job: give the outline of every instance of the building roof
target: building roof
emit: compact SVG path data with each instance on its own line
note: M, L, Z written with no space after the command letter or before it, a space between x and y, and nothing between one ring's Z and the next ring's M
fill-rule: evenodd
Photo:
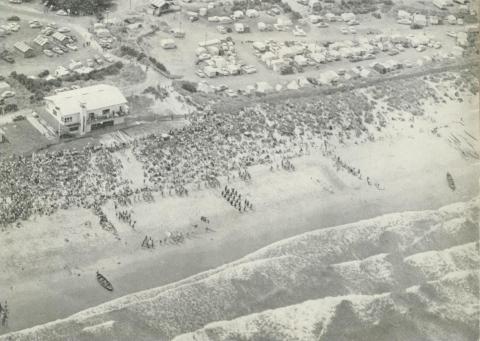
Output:
M60 110L61 114L65 115L77 113L81 112L81 103L85 103L87 111L100 109L112 106L125 104L128 102L119 89L113 86L102 84L82 88L63 92L55 95L46 97L45 100L53 102L56 107Z
M15 48L24 53L29 51L33 49L23 41L20 41L14 44L14 46Z
M40 46L43 46L49 43L48 37L47 39L46 37L42 35L38 35L33 41Z
M55 39L60 40L58 41L62 41L68 38L67 37L67 36L63 34L60 32L57 32L53 33L52 37Z

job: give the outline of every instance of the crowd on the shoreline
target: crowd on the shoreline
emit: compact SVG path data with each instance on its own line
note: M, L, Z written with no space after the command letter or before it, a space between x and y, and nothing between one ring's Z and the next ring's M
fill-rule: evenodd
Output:
M235 110L207 108L200 109L191 115L189 125L165 134L153 134L135 139L131 142L114 144L107 146L90 146L80 150L49 152L38 154L31 157L16 156L0 160L0 227L28 218L33 215L48 215L60 208L79 207L91 209L99 208L110 198L119 205L126 205L138 200L153 201L153 191L165 195L188 196L190 191L205 188L221 188L219 177L224 176L229 182L237 177L245 181L252 180L247 168L253 165L266 164L273 171L275 166L287 171L296 170L291 158L305 154L310 147L333 138L340 144L349 139L370 134L369 129L375 131L379 122L366 123L366 115L371 115L374 105L368 97L361 92L350 93L337 93L314 99L285 100L274 103L267 102ZM136 159L143 165L143 190L131 188L132 182L122 177L122 163L112 152L131 148ZM357 176L367 176L347 165L344 160L336 160L339 166ZM105 226L111 226L99 210L95 209ZM133 221L122 214L121 219Z
M198 224L194 224L190 231L180 230L166 231L164 237L156 240L151 236L147 235L146 234L141 244L141 247L147 249L155 249L157 245L160 247L164 246L173 245L177 245L185 243L187 239L191 239L200 234L202 230ZM204 228L204 233L216 232L210 225L210 220L206 217L202 216L200 220Z

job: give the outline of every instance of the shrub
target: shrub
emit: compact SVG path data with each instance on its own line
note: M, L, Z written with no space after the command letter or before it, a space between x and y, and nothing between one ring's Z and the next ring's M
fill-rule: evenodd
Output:
M50 74L49 70L45 70L41 72L38 74L39 79L40 78L43 78L49 75Z
M138 60L140 60L147 56L142 52L135 49L129 46L123 45L120 48L120 52L121 56L129 56L134 57Z
M197 92L197 84L193 82L185 81L183 81L181 85L181 88L189 92L193 93Z
M150 62L158 69L165 72L169 72L168 71L164 65L153 57L149 57Z

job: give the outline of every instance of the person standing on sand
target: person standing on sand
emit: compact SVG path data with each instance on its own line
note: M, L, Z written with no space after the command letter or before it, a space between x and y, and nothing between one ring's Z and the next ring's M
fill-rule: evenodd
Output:
M7 326L8 320L8 305L6 300L4 306L2 309L2 311L0 311L1 319L1 323L3 327Z

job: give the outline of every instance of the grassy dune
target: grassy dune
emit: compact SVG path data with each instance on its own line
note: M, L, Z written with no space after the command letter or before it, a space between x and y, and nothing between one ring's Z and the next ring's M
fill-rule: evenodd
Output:
M479 198L469 202L450 205L439 210L391 214L351 224L314 231L275 243L228 265L194 276L173 284L127 296L74 315L66 319L3 336L0 340L171 340L252 340L333 340L413 340L470 340L478 336L478 279L473 272L480 266L478 236Z

